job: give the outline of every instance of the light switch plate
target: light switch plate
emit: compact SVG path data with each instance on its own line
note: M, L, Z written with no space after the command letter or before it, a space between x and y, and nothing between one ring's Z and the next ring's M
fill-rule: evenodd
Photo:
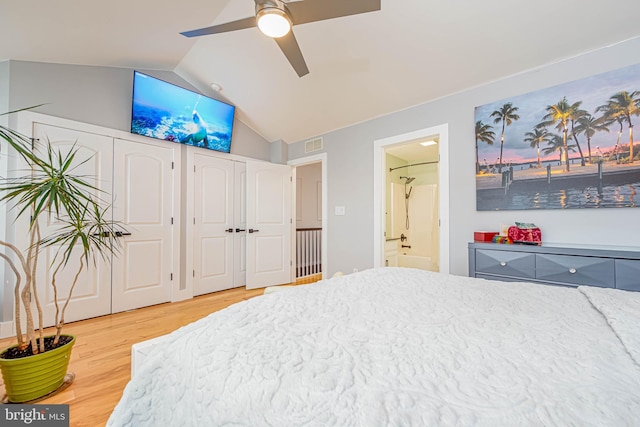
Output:
M345 206L336 206L335 209L335 215L345 215Z

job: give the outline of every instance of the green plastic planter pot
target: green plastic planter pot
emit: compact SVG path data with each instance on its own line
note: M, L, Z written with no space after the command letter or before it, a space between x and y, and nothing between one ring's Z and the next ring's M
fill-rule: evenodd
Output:
M0 358L0 365L9 402L17 403L30 401L45 396L60 387L63 383L67 370L72 348L75 342L75 336L67 335L73 337L70 342L58 348L31 356L17 359L8 359Z

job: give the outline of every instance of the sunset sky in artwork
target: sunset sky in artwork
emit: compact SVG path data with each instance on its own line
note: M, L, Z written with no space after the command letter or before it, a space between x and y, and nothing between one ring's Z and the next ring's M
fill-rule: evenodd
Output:
M640 91L640 63L632 66L517 96L476 107L475 112L475 120L492 125L495 136L493 146L479 140L478 145L478 158L481 165L497 163L500 153L500 139L502 122L495 123L491 113L509 101L518 109L517 113L521 118L505 128L505 141L503 151L503 164L528 162L537 160L536 148L530 148L530 143L524 141L525 134L532 131L545 115L547 106L556 104L566 97L569 105L582 100L580 108L587 111L596 117L600 117L601 113L595 113L597 107L606 103L612 95L622 91ZM597 132L591 140L592 155L598 154L595 147L598 146L603 153L615 147L618 136L619 126L616 122L608 132ZM628 126L625 122L620 145L629 144ZM585 157L587 154L587 141L585 135L579 135L578 139ZM543 160L556 160L560 157L556 151L553 155L543 156ZM640 124L640 116L632 116L633 126ZM636 142L640 141L640 126L636 126L638 133L633 135ZM547 128L550 133L563 134L553 126ZM571 153L571 158L580 157L577 149ZM570 145L576 143L571 139ZM543 143L540 148L547 147Z

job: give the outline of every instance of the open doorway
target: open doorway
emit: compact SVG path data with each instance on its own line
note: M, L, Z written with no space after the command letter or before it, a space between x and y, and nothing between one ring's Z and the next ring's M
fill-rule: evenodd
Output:
M406 256L401 265L443 272L449 272L449 233L448 220L449 216L448 143L448 125L445 124L374 141L374 266L399 265L398 258L388 256L390 245L397 243L398 254ZM387 238L400 240L387 242ZM419 151L423 151L423 155L418 155ZM417 151L418 147L426 149ZM404 235L405 240L400 241Z
M438 136L434 136L385 148L386 174L385 223L385 266L409 267L432 271L439 271L439 207L438 203L439 181Z
M322 278L327 270L327 183L327 156L325 152L315 155L289 161L288 164L296 168L293 193L295 201L294 231L293 251L292 258L294 262L293 270L295 277L292 281L299 282L307 277L314 278Z

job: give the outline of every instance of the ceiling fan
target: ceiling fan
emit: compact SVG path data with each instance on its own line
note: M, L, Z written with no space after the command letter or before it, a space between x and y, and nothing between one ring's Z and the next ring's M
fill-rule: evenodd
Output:
M244 29L256 26L264 33L274 39L300 78L309 73L309 71L299 46L291 28L294 25L302 24L357 14L380 10L381 6L381 0L254 0L256 16L209 27L183 32L181 34L187 37L195 37Z

